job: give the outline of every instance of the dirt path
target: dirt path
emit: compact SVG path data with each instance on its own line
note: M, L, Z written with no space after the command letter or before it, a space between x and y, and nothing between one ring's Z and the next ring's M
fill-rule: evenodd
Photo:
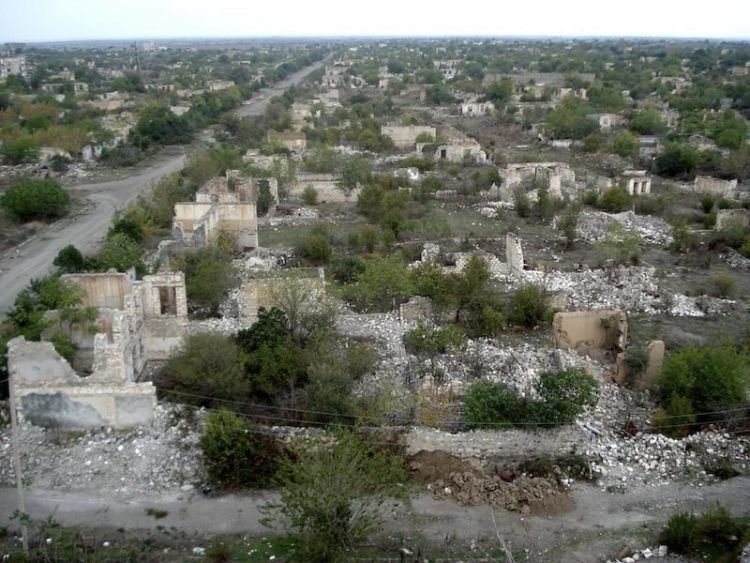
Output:
M567 512L544 515L524 515L499 509L494 510L497 531L488 506L465 507L448 500L436 500L426 495L420 495L412 501L410 508L401 507L389 512L385 528L390 534L401 534L408 538L422 537L438 547L453 542L489 546L494 544L498 533L515 548L529 548L529 560L595 562L604 560L628 543L634 548L646 547L641 538L647 528L653 529L677 508L700 511L711 502L722 502L737 515L750 515L750 477L739 477L710 486L697 487L674 484L657 487L645 487L622 494L607 493L594 486L577 483L571 491L572 504ZM239 533L258 535L270 532L261 523L261 506L277 498L273 493L263 492L251 495L229 495L210 499L195 490L151 497L136 497L121 501L105 497L95 492L68 492L33 490L27 492L27 511L35 520L51 516L60 523L101 529L154 530L159 526L177 529L188 534L218 534ZM0 513L11 515L17 506L15 489L3 486L0 490ZM168 515L157 520L145 513L148 508L166 511Z
M74 244L84 253L95 252L101 243L115 211L125 206L145 188L162 177L182 168L185 162L185 147L170 147L160 152L156 157L137 168L127 177L105 182L75 185L72 189L85 194L87 205L81 211L54 223L20 245L0 255L0 317L12 306L18 292L27 286L31 279L45 276L52 268L52 262L60 250L69 244ZM239 116L259 115L264 111L272 97L278 95L291 86L300 82L308 75L324 65L322 61L299 71L274 86L263 89L234 112Z

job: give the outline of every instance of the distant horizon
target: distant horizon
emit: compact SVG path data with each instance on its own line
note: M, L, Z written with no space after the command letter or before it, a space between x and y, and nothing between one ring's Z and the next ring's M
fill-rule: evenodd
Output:
M544 34L502 35L431 35L427 34L423 35L335 35L331 34L321 35L292 35L274 34L272 35L248 35L162 36L128 36L67 38L36 40L24 40L20 39L6 40L0 37L0 44L17 43L28 45L37 45L75 43L116 42L131 42L220 41L293 41L297 40L334 41L418 40L525 40L580 41L642 41L707 42L711 43L732 42L750 43L750 35L745 37L672 36L634 35L549 35Z
M289 39L334 38L529 38L609 38L616 39L659 38L683 40L750 41L750 3L737 0L714 0L707 10L694 10L675 0L632 0L624 7L603 6L598 0L538 0L534 3L499 3L493 0L478 0L467 6L427 6L395 0L386 0L355 6L346 0L288 0L284 3L252 2L245 0L181 0L180 4L163 0L113 0L103 3L98 0L6 0L0 23L0 42L46 43L100 41L207 39L217 40L270 38Z

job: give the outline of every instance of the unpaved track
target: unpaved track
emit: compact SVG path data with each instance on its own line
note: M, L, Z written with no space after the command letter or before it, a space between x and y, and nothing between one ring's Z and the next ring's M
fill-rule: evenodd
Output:
M182 168L185 162L185 149L181 147L170 147L137 169L128 177L111 181L77 185L70 189L84 193L87 203L83 210L46 227L40 232L17 247L0 255L0 319L12 305L17 294L34 278L44 277L52 268L52 262L60 250L71 243L85 253L96 251L106 233L114 212L128 204L145 188L162 177ZM272 87L262 89L251 99L235 111L236 116L258 115L264 112L272 97L278 95L291 86L299 83L308 75L323 66L324 60L299 71Z
M575 484L571 492L574 503L572 510L561 514L536 516L495 509L496 530L489 506L464 507L449 500L436 500L424 494L412 500L411 508L387 509L385 531L410 538L422 537L439 546L449 538L465 544L475 541L492 543L498 534L516 548L530 548L530 560L594 562L610 557L628 540L639 536L638 528L662 522L677 508L701 512L710 502L722 502L736 515L750 515L750 477L738 477L727 481L701 487L672 484L652 488L646 486L621 494L607 493L592 485ZM262 515L260 507L278 498L275 494L266 492L249 495L231 495L209 498L195 491L139 497L118 500L93 492L64 492L34 489L26 492L27 511L37 522L51 516L59 523L101 529L151 530L174 527L185 533L202 535L235 534L263 535L270 532L260 522ZM0 514L12 515L17 506L16 490L3 486L0 490ZM157 520L145 513L148 508L167 511L168 515ZM631 544L632 548L643 548L647 545ZM5 521L0 526L18 524Z

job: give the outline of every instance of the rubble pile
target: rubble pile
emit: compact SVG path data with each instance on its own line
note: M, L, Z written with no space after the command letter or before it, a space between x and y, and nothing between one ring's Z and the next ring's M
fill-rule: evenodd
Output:
M345 311L338 315L336 321L336 328L342 335L357 338L374 339L380 344L387 355L399 357L407 356L403 341L403 336L406 330L412 327L406 325L401 322L396 314L359 314Z
M484 379L504 383L516 389L523 396L533 397L534 393L533 387L540 373L547 371L555 371L572 367L585 367L586 363L581 356L567 351L542 348L527 343L516 347L500 347L489 339L479 339L469 340L463 353L440 356L434 364L444 373L447 380L468 382L480 375Z
M663 219L648 215L637 215L631 211L615 214L611 214L595 211L582 211L579 217L577 231L580 237L589 242L595 243L606 239L611 225L619 222L625 229L637 232L645 242L661 245L669 245L672 241L671 228Z
M750 470L750 440L720 433L706 432L696 434L680 439L674 439L658 434L646 434L650 414L654 412L656 406L652 398L646 393L633 392L612 384L602 384L598 403L592 411L581 418L579 425L586 436L587 442L583 454L597 461L592 468L599 476L599 482L602 488L615 487L620 490L629 486L645 484L653 486L669 483L675 479L686 478L699 482L711 480L704 467L724 462L730 463L739 470Z
M732 300L722 299L706 296L691 297L679 294L675 294L670 297L671 303L669 309L669 313L673 316L685 316L698 317L722 315L730 312L737 303Z
M198 427L202 412L191 409L195 416L192 422L180 416L176 407L162 404L155 407L153 424L149 427L131 431L113 431L109 429L64 434L23 423L19 430L20 448L25 477L33 488L69 490L95 490L120 497L149 494L178 489L188 490L204 480L200 454ZM9 484L15 482L12 457L11 429L7 426L0 435L0 481Z
M729 247L725 252L720 255L720 258L733 268L748 271L750 271L750 258L747 258L737 251Z
M658 286L655 280L655 269L651 267L620 267L611 269L586 269L576 272L551 271L547 272L529 270L523 272L520 280L512 281L513 285L524 283L542 284L550 292L565 292L568 296L568 305L573 310L600 309L620 309L627 312L641 312L654 315L663 307Z
M521 476L509 482L504 480L499 475L491 476L479 475L475 472L452 472L447 479L440 479L427 486L432 493L433 497L438 499L450 498L463 505L472 506L483 504L501 507L511 511L530 512L530 504L556 495L563 494L561 487L556 483L544 478L535 478L527 476Z

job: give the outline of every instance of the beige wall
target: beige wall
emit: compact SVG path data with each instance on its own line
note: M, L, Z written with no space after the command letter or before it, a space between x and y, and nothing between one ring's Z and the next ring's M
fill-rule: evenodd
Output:
M598 310L593 311L559 312L555 314L553 321L553 336L556 347L565 349L608 348L613 346L621 350L625 348L627 341L627 322L624 312L617 310ZM604 327L607 322L610 328Z

